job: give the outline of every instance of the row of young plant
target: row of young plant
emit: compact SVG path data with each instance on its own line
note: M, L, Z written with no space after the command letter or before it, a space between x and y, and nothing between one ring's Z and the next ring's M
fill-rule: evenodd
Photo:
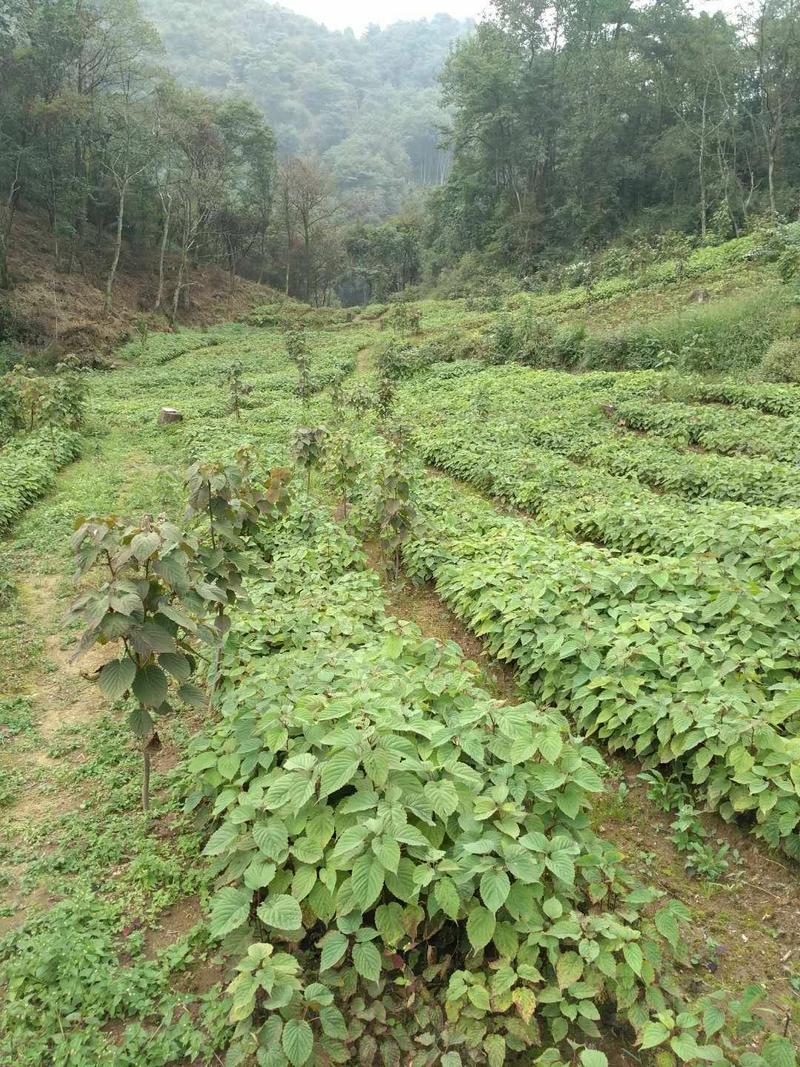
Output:
M723 456L680 450L668 440L650 439L626 432L607 417L630 392L646 395L658 386L659 380L624 377L590 392L565 389L556 381L555 391L538 382L536 373L519 369L516 381L491 369L464 377L457 385L446 381L433 394L424 378L410 389L414 404L421 401L423 416L432 422L450 416L483 426L486 436L495 440L500 433L508 444L536 445L561 454L578 463L634 479L658 489L693 499L706 498L737 501L766 506L792 506L800 501L800 475L796 465L742 456Z
M665 438L678 445L700 447L708 451L725 455L747 455L762 456L785 463L796 464L800 455L800 420L796 417L779 417L736 408L711 405L694 405L668 401L627 400L607 408L608 417L619 425Z
M692 781L709 805L728 819L742 815L756 835L796 856L800 855L800 718L800 698L794 673L799 632L792 606L778 590L757 587L703 561L612 556L598 548L547 535L525 520L499 515L491 505L455 490L451 482L433 480L421 495L429 529L405 547L406 568L417 580L434 580L441 596L499 659L513 663L535 697L567 714L580 730L603 740L612 750L630 751L647 764L674 768Z
M0 450L0 534L6 533L12 525L33 502L43 496L53 487L57 472L78 457L82 449L83 439L78 432L58 427L48 430L40 430L13 440Z
M800 549L796 536L798 513L793 509L774 510L725 501L692 502L670 494L655 494L629 478L577 465L559 453L521 442L509 414L510 429L492 422L492 432L487 432L485 390L472 388L482 375L471 375L461 381L427 379L401 390L404 411L414 414L419 448L427 462L514 506L533 513L552 528L626 552L634 551L671 556L702 554L724 560L727 566L744 568L756 581L768 580L792 596L800 589ZM591 435L596 418L587 407L585 420L566 424L556 415L549 420L549 442L559 446L564 434ZM548 409L563 404L562 395L547 395L549 376L541 375L542 404ZM513 412L527 400L513 394L505 406ZM506 389L502 379L500 396Z
M207 813L213 829L206 846L219 887L211 903L211 929L227 949L242 955L230 991L235 1035L228 1062L292 1063L323 1062L503 1063L517 1053L539 1051L535 1062L557 1064L573 1048L585 1067L603 1067L606 1057L593 1047L609 1010L628 1020L642 1048L668 1048L681 1062L726 1062L723 1047L733 1034L741 1007L716 994L690 1010L677 1003L667 960L680 950L681 909L633 886L610 848L591 833L586 813L601 785L602 760L589 745L575 743L561 714L531 705L503 706L478 687L454 645L444 647L386 616L378 577L367 568L360 545L322 509L300 498L277 528L258 538L264 563L249 586L250 608L237 613L225 644L220 674L219 719L197 743L187 769L197 784L187 806Z
M307 329L300 336L305 354L293 366L287 350L291 336L249 328L240 328L214 348L196 349L164 367L127 367L93 378L92 403L94 417L100 426L135 428L143 447L150 445L155 455L162 452L165 435L188 461L222 458L230 462L241 445L268 449L275 462L288 462L293 427L330 420L330 406L322 391L337 387L340 397L350 386L340 384L352 368L362 339L337 333L331 337ZM155 424L162 406L176 408L184 419L161 428Z
M56 472L79 455L82 445L80 430L85 416L85 381L73 366L66 362L59 364L55 374L42 375L23 365L16 366L0 378L0 534L5 533L25 510L52 487Z
M791 386L721 380L693 383L686 397L699 402L723 404L755 409L768 414L781 416L800 415L800 392Z

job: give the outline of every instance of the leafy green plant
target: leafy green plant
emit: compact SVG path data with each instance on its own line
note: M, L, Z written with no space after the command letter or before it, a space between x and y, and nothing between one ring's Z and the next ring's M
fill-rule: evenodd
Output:
M78 432L53 427L50 431L38 430L12 439L12 444L0 450L0 533L5 533L34 501L43 496L53 487L57 471L77 458L82 450L83 442Z
M122 655L107 662L98 673L100 689L112 702L131 695L136 706L129 716L129 726L140 742L143 760L142 807L148 811L151 754L161 748L156 726L158 718L172 714L171 688L181 702L201 707L205 705L204 693L191 681L197 670L197 642L213 645L217 637L203 620L212 604L225 603L225 594L219 586L201 579L191 566L198 554L198 543L190 534L164 519L145 518L138 523L112 516L81 521L71 543L81 579L98 566L108 574L99 586L84 593L71 605L70 618L85 624L77 655L81 655L97 644L121 644Z
M282 514L288 505L289 471L279 468L273 470L263 486L253 477L253 455L246 449L239 449L233 463L195 463L187 472L187 524L203 533L196 545L194 563L202 573L205 588L216 593L214 627L217 638L214 653L214 663L209 681L209 707L211 707L218 678L218 666L221 643L230 626L229 611L242 596L244 581L251 567L247 551L248 542L266 522Z
M260 610L238 622L225 649L223 715L196 745L187 769L198 786L186 806L204 804L213 822L205 850L219 887L211 902L210 931L232 949L249 942L232 985L233 1063L277 1049L298 1066L323 1056L338 1062L397 1054L412 1041L445 1063L496 1063L573 1035L582 1048L599 1037L600 1003L610 998L644 1040L647 1024L674 1005L662 961L679 942L683 908L670 902L656 911L652 925L644 914L656 894L633 886L587 823L591 797L602 789L599 757L588 745L574 746L561 716L529 704L501 706L467 680L458 651L387 624L376 598L378 580L343 529L320 516L313 546L307 546L297 510L275 532L270 570L261 576ZM707 1054L702 1018L671 1024L664 1040L693 1038ZM590 1067L601 1062L590 1048L580 1059Z
M647 797L665 812L675 811L690 802L690 792L685 782L674 776L666 775L654 770L641 773L638 777L648 785Z
M286 350L289 360L295 364L298 373L297 394L306 407L314 391L311 375L310 353L306 337L300 326L287 330L286 339Z
M136 704L128 719L132 732L141 740L143 760L142 807L148 811L151 754L160 747L156 720L173 713L171 691L183 703L205 708L205 693L192 681L198 670L199 645L214 649L208 704L212 701L217 678L218 649L230 624L225 611L239 598L246 569L245 538L255 533L265 519L279 514L286 506L286 471L275 470L264 488L252 478L248 456L239 454L239 465L195 464L187 474L188 504L185 528L147 515L139 523L113 516L82 520L71 542L80 579L98 567L107 574L104 582L82 594L72 605L69 616L85 625L77 656L96 645L121 644L122 655L106 663L97 674L100 688L112 702L130 696Z
M391 559L395 576L400 572L402 547L414 532L418 524L417 510L414 501L414 467L406 448L399 442L390 441L385 460L378 473L377 494L375 510L379 542L384 555Z
M362 460L350 435L342 433L334 437L330 442L327 449L326 461L336 489L340 497L343 518L347 520L349 499L363 468Z
M350 384L348 388L343 393L343 401L353 412L357 418L361 419L376 405L376 398L374 393L365 382L357 381Z
M396 398L396 386L392 377L387 374L383 374L378 381L376 400L376 410L380 421L385 424L388 421L392 414Z
M241 410L244 400L252 394L253 388L252 384L244 382L242 376L244 372L243 364L239 361L232 363L227 373L227 377L230 397L230 409L237 419L241 420Z
M381 320L381 328L391 328L400 334L407 335L419 334L421 327L421 311L419 307L408 301L399 301L391 305Z
M296 461L306 473L306 479L307 491L310 493L312 472L321 465L324 453L328 432L325 427L300 427L295 431L294 440L294 456Z
M150 334L150 325L147 319L143 318L139 318L134 325L136 334L138 338L138 353L140 358L146 357L148 346L148 341Z

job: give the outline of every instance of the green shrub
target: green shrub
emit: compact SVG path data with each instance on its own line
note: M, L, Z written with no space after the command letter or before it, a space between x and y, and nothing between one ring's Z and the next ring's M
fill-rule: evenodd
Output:
M583 326L557 325L548 320L536 317L529 308L517 314L502 316L490 335L490 348L489 360L496 363L518 362L528 366L540 368L572 368L580 361L586 334Z
M757 366L774 340L793 331L798 315L790 293L780 290L769 301L761 294L744 299L737 297L685 309L681 312L658 319L647 325L637 324L613 332L590 335L584 346L582 367L595 370L620 369L653 369L673 367L685 372L713 372L750 369Z
M760 367L761 377L768 381L775 382L783 382L800 383L800 339L785 337L774 341L765 354Z

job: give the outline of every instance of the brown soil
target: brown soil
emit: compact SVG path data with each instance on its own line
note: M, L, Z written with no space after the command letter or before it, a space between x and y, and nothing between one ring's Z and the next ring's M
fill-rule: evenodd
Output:
M131 331L136 321L144 316L152 319L153 329L168 329L167 319L163 315L150 316L157 282L151 250L136 250L124 247L114 293L114 307L110 315L104 311L105 281L111 254L107 248L89 249L69 274L56 271L52 238L41 220L25 214L18 216L15 222L10 268L14 286L10 299L12 312L23 329L23 342L38 346L56 343L63 352L104 353L120 343ZM276 295L270 288L239 278L231 294L228 274L210 265L193 272L190 281L189 306L180 313L181 324L197 326L237 320L256 305L269 302Z

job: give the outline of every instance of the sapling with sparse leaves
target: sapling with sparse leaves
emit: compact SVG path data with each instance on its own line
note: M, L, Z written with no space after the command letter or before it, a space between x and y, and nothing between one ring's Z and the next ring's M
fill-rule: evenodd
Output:
M148 341L150 332L150 326L147 319L141 318L135 322L135 328L139 341L139 353L140 357L144 357L147 352Z
M404 442L389 438L389 445L386 459L379 473L376 510L379 543L386 559L391 559L394 577L400 573L402 546L413 533L418 524L417 511L413 499L414 471Z
M230 397L230 411L239 421L241 417L241 410L244 399L252 394L253 388L252 384L244 382L242 378L244 367L241 362L236 361L229 368L227 375Z
M194 537L166 519L146 516L138 522L109 515L81 521L71 542L80 578L97 568L106 573L100 585L82 594L72 605L69 616L85 625L76 656L83 654L96 644L121 646L119 655L100 668L98 679L101 690L112 702L131 695L136 704L129 716L129 726L141 743L143 760L142 807L149 810L150 756L161 747L156 722L172 712L171 691L181 703L203 706L204 694L192 681L197 669L199 646L214 644L215 632L203 621L208 604L223 598L222 590L207 584L193 568L199 545Z
M221 593L214 610L214 627L217 637L209 687L209 707L211 707L218 678L218 666L222 640L231 625L227 612L242 595L243 583L251 564L247 554L248 538L254 535L266 520L278 517L288 507L288 490L289 472L281 468L273 470L266 485L259 483L253 475L254 457L248 449L240 449L233 464L196 462L187 472L186 485L188 496L186 522L200 534L196 562L208 582Z
M294 443L294 455L297 462L306 473L306 479L307 493L311 491L311 483L312 471L321 465L327 435L327 431L325 427L310 428L306 427L296 429Z
M286 348L288 359L296 365L298 372L297 394L306 408L313 393L313 384L311 378L309 349L305 335L300 327L296 327L289 330L286 337Z
M184 526L147 515L138 522L114 516L81 520L72 541L80 579L99 568L104 577L99 585L83 593L72 605L69 616L85 625L76 657L97 645L119 645L119 655L101 667L97 677L102 691L112 702L130 696L137 703L129 717L129 726L141 741L143 758L142 807L148 811L151 755L160 748L157 721L173 712L171 700L203 708L212 706L220 646L229 625L226 613L241 595L243 578L247 570L245 537L254 534L263 520L278 516L286 507L288 471L273 471L266 486L257 483L247 466L215 467L197 464L188 472L189 505ZM209 699L193 680L203 659L212 661Z
M362 468L361 458L354 446L352 438L346 434L340 434L331 441L327 455L327 465L332 476L333 481L341 500L342 516L346 521L348 513L348 506L351 494Z
M396 397L396 385L394 380L387 374L381 376L378 382L376 410L381 423L385 424L391 416L393 410Z

